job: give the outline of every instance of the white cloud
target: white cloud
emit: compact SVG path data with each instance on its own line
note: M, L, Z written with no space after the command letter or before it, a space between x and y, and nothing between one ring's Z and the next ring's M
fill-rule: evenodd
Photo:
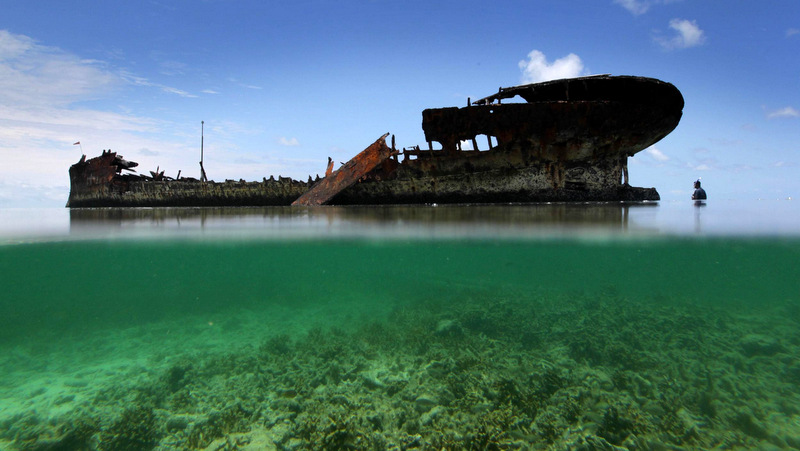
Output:
M27 36L16 35L0 29L0 157L7 156L10 148L25 149L29 144L51 142L68 145L77 140L76 131L91 128L99 130L118 129L133 131L139 131L152 125L149 121L121 114L70 108L74 102L99 99L123 82L117 77L106 71L95 61L85 60L57 49L41 46ZM9 166L0 165L1 170Z
M767 118L770 119L788 117L800 117L800 111L790 106L788 106L768 113Z
M77 100L87 100L96 98L119 83L118 78L102 69L95 61L86 60L37 44L33 40L26 36L12 34L5 30L0 30L0 105L65 105Z
M645 150L647 154L655 160L660 162L664 162L669 160L670 158L658 149L654 147L650 147Z
M279 138L279 144L285 146L299 146L299 141L294 137L290 138L283 137Z
M800 34L800 29L794 28L788 28L785 33L785 37L788 38L795 35Z
M12 34L6 30L0 30L0 61L3 61L15 58L23 54L36 46L35 41L26 36Z
M187 70L188 66L184 63L176 61L164 61L160 63L160 65L162 74L170 76L179 75L183 75Z
M635 15L640 15L645 13L650 7L652 2L647 1L635 0L614 0L614 3L619 4L630 12Z
M700 29L695 21L690 21L686 19L672 19L668 25L675 32L670 39L659 35L655 39L662 47L668 50L679 49L694 47L701 45L705 42L706 37L704 31Z
M630 12L635 15L640 15L646 13L650 8L652 6L660 4L667 4L672 3L680 0L614 0L614 4L615 3L621 6L626 9Z
M176 88L152 82L145 78L134 75L123 71L120 75L122 79L134 85L157 88L167 93L174 94L187 98L195 98L198 96Z
M793 162L779 161L774 163L773 162L772 166L778 168L793 168L798 166L798 164Z
M160 87L164 92L176 94L182 97L192 98L196 98L197 96L176 88L164 86Z
M551 63L548 62L545 55L540 50L533 50L528 55L528 59L519 62L519 66L522 71L522 83L533 83L564 78L571 78L587 74L582 61L577 55L571 53L564 57L556 60Z
M233 77L229 77L228 80L232 83L236 84L241 87L248 89L258 90L262 90L264 88L263 87L256 85L248 84L241 82L237 79Z

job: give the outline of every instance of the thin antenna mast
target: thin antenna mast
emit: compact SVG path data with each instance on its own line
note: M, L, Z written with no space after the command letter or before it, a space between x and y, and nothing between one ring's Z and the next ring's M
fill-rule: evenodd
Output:
M203 166L204 152L204 121L201 121L201 159L199 165L200 163L201 173L201 179L202 183L207 181L207 177Z

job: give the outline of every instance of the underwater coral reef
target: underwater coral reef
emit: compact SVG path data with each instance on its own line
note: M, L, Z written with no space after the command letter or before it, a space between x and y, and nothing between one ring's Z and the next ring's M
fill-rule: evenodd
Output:
M275 312L244 312L210 326L187 320L159 326L149 332L133 329L115 339L148 351L148 359L113 370L86 373L115 375L89 383L73 382L70 389L50 396L49 413L23 402L12 416L7 409L0 418L0 435L4 449L166 450L445 449L532 449L614 450L619 449L800 448L800 309L788 302L769 306L714 306L656 297L648 300L628 299L609 287L595 294L534 295L514 292L477 291L467 298L432 297L412 303L394 304L381 314L355 314L357 307L335 320L319 311L324 320L308 327L279 327ZM168 332L183 344L197 336L197 347L159 350L159 338ZM30 400L47 396L41 393L25 392ZM97 340L107 343L115 338L110 332ZM343 312L346 303L327 307ZM201 346L215 339L219 346Z

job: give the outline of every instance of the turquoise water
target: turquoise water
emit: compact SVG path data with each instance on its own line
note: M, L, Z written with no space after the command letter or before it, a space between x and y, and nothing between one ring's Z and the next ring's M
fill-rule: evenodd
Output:
M5 449L405 449L601 448L609 444L639 449L664 445L692 448L800 447L800 237L784 231L792 224L775 223L776 233L743 233L716 226L713 210L683 210L685 225L676 226L668 207L572 206L485 208L349 210L121 210L72 212L67 229L35 238L15 231L0 248L0 368L0 445Z
M127 326L168 318L179 318L183 313L210 314L238 308L256 308L272 304L294 306L363 299L370 303L396 305L431 298L453 303L472 294L505 293L516 296L555 294L590 295L612 289L621 296L642 300L669 299L722 306L743 304L764 305L797 300L800 287L797 264L800 260L800 242L795 239L675 239L581 242L565 239L525 241L457 240L451 241L407 240L384 242L351 240L282 242L264 241L98 241L58 242L0 247L0 269L4 290L2 336L11 342L32 333L47 333L64 329Z

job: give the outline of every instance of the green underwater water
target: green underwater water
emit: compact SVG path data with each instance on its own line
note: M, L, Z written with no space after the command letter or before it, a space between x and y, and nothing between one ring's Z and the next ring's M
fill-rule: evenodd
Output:
M538 239L166 239L54 241L0 246L0 348L26 357L2 360L3 375L37 373L31 360L59 358L46 350L51 343L76 342L71 358L84 365L81 340L108 333L211 318L230 335L230 352L204 355L197 350L207 331L197 327L186 331L186 348L159 349L157 340L147 343L153 355L136 370L138 387L124 390L139 395L90 395L0 413L0 439L13 448L34 448L37 443L79 443L94 449L203 448L215 440L260 429L278 449L335 448L378 449L385 447L488 448L512 445L571 447L591 433L614 445L666 443L697 448L724 445L745 447L764 442L787 447L800 440L800 409L770 406L780 398L800 400L800 313L800 239L789 237L712 237L588 238ZM270 376L249 389L260 395L250 400L230 383L203 403L177 400L192 373L194 390L212 384L201 377L255 378L271 364ZM257 319L280 308L298 324L313 311L314 329L275 326L243 342L236 333L242 312ZM755 368L765 368L782 385L767 393L741 385L707 382L743 370L751 380L762 376ZM324 374L322 383L282 379L288 360ZM85 439L63 431L80 430L89 405L114 404L125 411L99 410ZM404 415L420 416L416 423L395 419L372 404L401 398ZM227 395L245 412L223 427L209 419L232 408ZM152 433L119 441L134 417L144 422ZM311 413L321 405L340 410L324 415L341 429L325 426ZM575 415L556 411L558 395L578 404ZM209 373L197 370L221 359L240 362ZM470 431L491 425L498 431L482 436L459 431L458 420ZM740 340L756 333L768 336L769 344L745 344ZM463 347L488 358L481 364L459 354ZM705 368L678 383L681 366ZM430 390L412 375L411 367L430 376ZM454 366L440 373L430 369L450 357ZM776 410L793 429L769 423ZM675 353L685 349L693 363L680 362ZM196 363L174 364L183 351ZM640 346L624 353L613 341ZM424 396L440 392L432 410ZM720 352L734 349L744 356L722 357ZM167 396L152 387L167 380ZM675 397L673 411L665 407L668 393ZM9 378L0 385L11 391L17 382ZM743 399L737 408L725 406L738 395ZM702 393L715 393L713 409ZM183 427L163 426L188 417ZM380 427L374 426L376 411L385 419ZM492 380L482 389L475 375ZM617 330L606 338L596 338L611 327ZM280 428L283 420L293 425L290 433ZM263 413L259 405L269 403L272 414ZM638 383L639 393L621 395ZM753 386L776 385L771 378ZM326 348L347 336L339 348ZM343 362L333 371L331 361Z
M800 302L800 240L788 238L657 239L563 240L392 240L388 241L350 240L243 241L161 240L72 241L2 246L0 250L0 283L4 290L0 307L0 336L5 341L24 340L37 333L63 329L127 325L183 315L273 304L293 306L359 300L366 304L413 303L430 300L458 303L461 298L490 293L504 293L524 298L527 294L556 293L597 293L610 290L632 299L702 303L723 306L743 304L753 306Z

